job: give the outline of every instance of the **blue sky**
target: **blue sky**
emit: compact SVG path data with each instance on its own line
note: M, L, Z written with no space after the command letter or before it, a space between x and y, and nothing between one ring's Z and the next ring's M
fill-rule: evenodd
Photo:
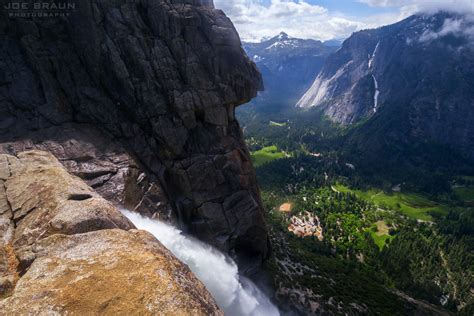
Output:
M345 14L350 15L363 17L364 16L368 16L376 14L389 13L394 13L398 12L397 6L384 7L382 6L372 6L362 2L353 0L309 0L308 3L322 6L326 8L330 11L338 11Z
M215 6L223 11L230 17L243 40L250 41L258 41L263 38L273 36L283 30L291 36L303 38L310 38L322 40L346 38L355 31L394 23L414 13L422 11L435 11L441 9L445 9L474 12L474 0L214 0Z

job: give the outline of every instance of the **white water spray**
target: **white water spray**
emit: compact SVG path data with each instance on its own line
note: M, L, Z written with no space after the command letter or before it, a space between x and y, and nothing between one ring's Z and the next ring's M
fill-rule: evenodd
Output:
M159 221L144 217L137 213L131 212L126 210L122 210L123 214L134 223L137 228L145 230L152 234L181 261L188 265L191 270L199 280L201 280L216 301L220 308L224 311L226 316L268 316L279 315L278 310L253 282L239 275L237 265L229 258L216 249L202 242L190 237L183 235L181 231L172 226Z
M374 75L372 73L372 77L374 82L375 89L374 94L373 100L374 98L373 112L375 113L377 110L378 102L379 92L380 94L378 83Z
M376 45L374 50L371 56L369 54L368 68L370 69L372 68L372 64L378 49L380 42L379 40Z

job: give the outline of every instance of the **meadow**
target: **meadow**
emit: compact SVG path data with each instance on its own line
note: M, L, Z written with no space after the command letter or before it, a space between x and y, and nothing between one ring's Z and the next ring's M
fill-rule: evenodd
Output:
M449 212L449 206L433 201L422 195L414 193L394 192L387 193L379 189L371 189L366 191L351 189L346 186L339 184L333 186L334 189L340 192L351 192L356 194L360 198L370 201L381 208L387 208L398 211L407 217L418 220L428 221L432 221L432 214L437 213L445 215Z
M276 146L272 144L272 146L263 147L262 149L255 151L251 153L252 162L253 162L255 168L256 168L277 159L283 158L286 156L284 152L278 150Z

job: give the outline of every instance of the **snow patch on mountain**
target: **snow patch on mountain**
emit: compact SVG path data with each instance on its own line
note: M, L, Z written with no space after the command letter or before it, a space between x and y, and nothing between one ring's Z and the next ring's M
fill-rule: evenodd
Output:
M278 36L279 41L280 40L283 40L291 38L288 34L284 32L280 32Z
M282 48L296 48L298 45L298 41L296 40L285 40L283 41L279 41L272 44L265 49L268 50Z

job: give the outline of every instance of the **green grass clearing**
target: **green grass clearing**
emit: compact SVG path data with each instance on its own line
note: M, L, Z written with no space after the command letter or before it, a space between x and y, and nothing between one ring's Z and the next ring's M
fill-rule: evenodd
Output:
M391 240L395 237L394 236L388 235L377 235L377 233L372 231L370 233L372 238L377 246L378 246L381 251L387 242L387 240Z
M389 228L384 221L378 221L372 226L377 228L377 231L370 229L370 233L372 238L381 251L388 240L390 240L394 238L394 236L389 235Z
M258 167L264 164L272 161L278 159L282 158L286 156L284 152L278 150L276 146L272 145L273 146L268 146L261 149L257 151L251 153L251 157L254 165L256 167Z
M335 185L334 188L341 192L353 192L359 197L371 201L378 206L382 208L387 208L399 211L403 214L414 219L429 221L432 219L430 212L445 214L447 214L448 210L447 206L434 202L423 196L418 194L412 193L393 192L388 194L381 190L377 189L371 189L367 191L354 190L342 185Z

